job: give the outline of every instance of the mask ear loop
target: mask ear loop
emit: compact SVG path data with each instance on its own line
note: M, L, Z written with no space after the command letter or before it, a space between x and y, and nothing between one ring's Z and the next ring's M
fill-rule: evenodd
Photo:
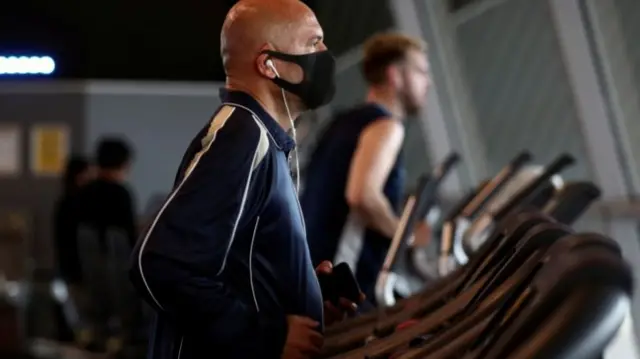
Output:
M286 111L289 119L293 137L294 143L295 170L296 172L296 193L299 193L300 187L300 180L299 159L297 141L297 134L295 126L288 104L286 96L285 90L281 88L281 92ZM271 59L269 59L264 63L273 70L277 77L280 78L280 76L273 63Z

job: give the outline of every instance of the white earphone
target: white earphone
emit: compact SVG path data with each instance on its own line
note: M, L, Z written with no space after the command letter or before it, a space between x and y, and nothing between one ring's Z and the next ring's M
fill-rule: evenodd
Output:
M297 147L297 137L295 125L288 105L284 89L281 89L283 100L289 119L294 142L296 144L294 150L295 161L296 179L295 190L296 188L296 193L299 193L300 185L300 180L299 157ZM273 61L270 59L265 60L265 65L271 69L279 79L280 76L274 65Z
M276 69L274 65L272 60L271 59L267 59L265 63L265 65L269 67L276 75L277 76L279 77L278 71Z

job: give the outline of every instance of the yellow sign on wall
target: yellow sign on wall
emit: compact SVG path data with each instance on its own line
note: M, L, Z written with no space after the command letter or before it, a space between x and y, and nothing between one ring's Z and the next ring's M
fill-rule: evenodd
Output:
M33 174L43 176L53 176L60 175L64 170L68 155L69 149L69 132L67 127L62 125L48 125L33 126L31 134L31 169Z

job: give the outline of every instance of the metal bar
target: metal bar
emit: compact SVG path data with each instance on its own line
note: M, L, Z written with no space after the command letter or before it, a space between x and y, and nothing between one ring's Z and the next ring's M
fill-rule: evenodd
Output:
M623 165L619 159L609 114L606 109L607 104L598 77L583 16L580 10L580 0L547 0L551 10L553 23L556 29L561 50L575 98L581 126L595 179L602 191L602 200L629 198L629 191L624 180ZM640 285L640 242L638 236L637 221L614 219L603 212L603 216L609 227L608 235L618 241L626 258L633 267L636 286ZM640 314L640 296L635 296L632 305L632 314L635 319L636 335L640 332L637 319Z

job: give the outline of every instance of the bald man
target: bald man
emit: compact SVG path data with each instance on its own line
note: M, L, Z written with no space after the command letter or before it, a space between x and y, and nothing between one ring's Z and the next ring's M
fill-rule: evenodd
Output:
M137 245L131 270L132 280L138 291L157 313L150 358L308 358L317 353L322 343L322 332L328 313L340 318L345 312L324 304L317 277L310 258L303 219L289 165L290 154L294 151L295 141L287 132L302 112L326 104L334 94L334 59L323 43L323 32L313 12L299 0L241 0L230 10L224 23L221 36L221 51L227 78L225 87L221 92L222 105L188 147L178 171L174 189ZM324 262L319 270L329 272L331 265Z

